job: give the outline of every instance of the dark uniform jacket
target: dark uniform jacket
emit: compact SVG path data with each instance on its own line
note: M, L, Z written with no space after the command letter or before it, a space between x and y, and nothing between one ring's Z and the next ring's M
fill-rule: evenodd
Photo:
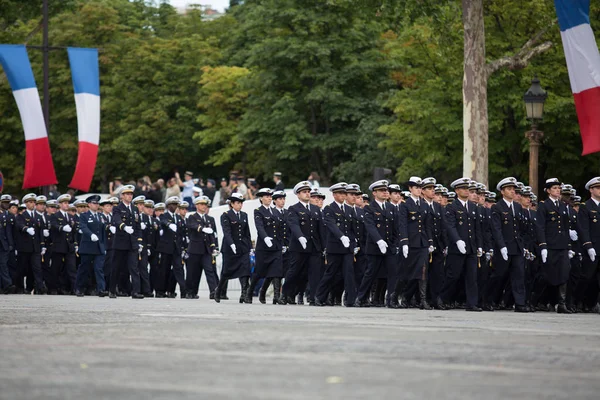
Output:
M106 215L107 214L102 214L103 221L105 225L105 231L106 237L105 246L106 250L110 250L113 249L113 246L115 234L113 234L110 230L111 225L112 227L112 214Z
M402 228L398 226L397 215L395 209L392 205L384 203L385 210L378 204L376 200L372 200L364 209L364 224L367 232L366 247L366 254L371 255L382 255L377 242L382 239L388 244L388 248L386 254L396 253L397 238L399 237L398 233Z
M595 249L597 254L600 254L600 206L596 205L593 199L588 199L584 205L580 206L578 222L580 234L579 240L581 241L583 247L586 251L591 248Z
M75 222L72 216L65 212L66 216L64 215L62 211L58 211L50 217L50 230L52 241L52 251L56 253L66 254L74 252L76 244L75 240L76 230ZM67 225L71 227L71 232L66 232L62 229Z
M140 230L140 214L136 207L131 203L128 207L121 201L117 206L113 208L112 219L112 225L116 227L116 232L113 243L113 249L118 250L133 250L137 251L141 243ZM131 235L124 230L126 226L132 227L134 231Z
M290 246L291 251L307 253L320 252L324 251L325 241L325 234L321 210L316 206L309 204L309 210L303 203L299 202L289 207L288 223L291 231ZM307 241L307 246L305 250L297 239L300 237L305 237Z
M254 211L254 219L257 232L256 249L258 251L265 251L270 252L281 251L282 245L282 237L278 235L280 229L280 225L282 222L282 218L278 216L279 212L272 208L268 209L262 205L255 210ZM263 240L267 237L271 237L273 245L269 248Z
M252 246L251 241L251 237L248 222L248 215L242 211L239 212L240 216L238 220L238 218L233 210L229 210L229 211L221 215L221 223L223 234L222 253L229 255L239 255L249 253ZM231 244L236 244L236 252L235 254L231 248Z
M96 255L102 255L106 253L105 242L105 223L104 223L100 213L96 213L95 218L91 211L86 211L80 215L80 227L82 231L82 236L78 252L79 254ZM98 241L94 242L90 239L92 234L94 234L98 237Z
M559 206L557 207L552 200L549 199L538 204L536 227L537 233L537 239L540 249L568 250L570 241L569 230L571 221L568 215L566 206L562 201L558 200Z
M32 212L34 215L29 214L29 210L26 210L16 216L15 225L18 236L16 239L16 248L19 252L32 253L37 253L41 252L42 245L43 241L40 221L35 215L35 210ZM35 232L33 236L29 235L26 230L31 227L34 228Z
M400 246L407 245L412 248L419 248L428 247L433 244L432 233L432 217L427 204L423 199L419 199L419 207L412 197L408 197L405 202L399 207L399 221L397 225L400 230Z
M457 247L456 242L460 240L464 241L466 246L466 254L476 254L478 248L482 248L483 240L478 228L479 223L478 219L477 206L474 202L468 202L468 210L464 207L458 198L450 204L446 206L446 212L445 219L448 236L448 254L461 254Z
M281 242L282 247L289 247L291 232L287 220L289 214L289 210L283 209L280 210L276 208L273 211L279 221L278 228L278 235L277 239Z
M212 251L216 249L216 238L214 234L207 234L201 230L205 228L210 228L214 231L216 229L213 219L207 215L202 216L198 213L194 213L187 218L186 223L189 235L189 242L187 250L189 254L212 254Z
M328 232L326 245L327 253L336 254L346 254L353 253L354 249L357 245L356 236L353 227L353 219L351 215L351 207L345 204L343 212L336 201L326 206L323 211L324 221L324 225ZM344 247L340 239L343 236L348 236L350 244L348 248Z
M495 254L499 254L500 249L506 247L509 255L523 255L523 251L525 247L525 242L524 238L528 231L527 220L523 214L523 209L521 205L513 201L512 205L514 210L514 217L513 213L504 199L500 199L496 204L492 205L492 232L494 243Z
M444 223L445 216L445 212L442 206L436 202L432 203L433 211L428 204L426 204L430 213L432 222L432 235L433 245L437 251L443 251L447 246L447 241Z
M7 211L0 213L0 250L6 252L10 251L14 249L14 244L12 232L12 226L10 218Z
M181 218L175 213L171 214L169 211L165 211L160 217L160 229L162 229L163 233L158 240L157 251L166 254L176 254L181 253L183 246L183 242L181 236L182 231L180 227L181 223ZM175 232L169 227L171 224L175 224L177 228Z
M482 250L487 251L494 248L494 241L492 231L492 222L491 218L492 216L492 212L491 208L487 208L481 205L478 205L479 219L480 223L479 224L480 231L482 235L482 239L483 245Z

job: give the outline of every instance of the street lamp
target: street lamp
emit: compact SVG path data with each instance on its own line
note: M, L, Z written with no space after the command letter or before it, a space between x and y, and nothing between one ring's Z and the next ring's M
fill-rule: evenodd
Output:
M537 129L537 124L543 117L544 104L548 94L543 89L537 76L534 76L531 87L525 92L524 99L526 109L527 119L531 121L531 130L526 132L525 136L529 141L529 148L530 152L529 163L529 182L534 194L538 197L538 169L539 149L544 133Z

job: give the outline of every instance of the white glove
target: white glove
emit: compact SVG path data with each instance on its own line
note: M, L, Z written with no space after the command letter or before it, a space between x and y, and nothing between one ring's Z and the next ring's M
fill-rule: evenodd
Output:
M45 247L42 247L41 250L41 254L42 256L45 255L45 254L47 250Z
M428 251L429 253L433 253L435 251L435 247L433 246L429 246Z
M79 229L78 232L80 234L82 234L83 233L81 229Z
M147 249L147 253L150 258L151 255L151 250L149 249Z
M34 236L35 232L35 229L32 227L28 228L27 228L26 232L31 236Z
M377 244L382 254L386 254L388 246L386 242L385 241L381 239L382 240L377 241Z
M49 238L50 234L49 230L45 229L43 231L43 236L47 238L48 236Z
M466 245L464 241L460 240L456 242L456 244L458 249L461 254L466 254Z
M131 226L126 226L124 229L125 232L129 234L133 234L134 230Z
M109 229L112 234L115 234L116 232L116 227L112 226L110 226Z
M478 248L477 251L477 256L478 258L482 256L483 255L483 251L482 248Z
M298 240L303 248L304 249L306 249L307 245L307 239L304 237L299 237Z
M219 251L217 250L213 250L211 255L213 256L211 257L217 257L219 255Z
M350 244L350 239L346 236L342 236L340 239L340 240L345 248L349 248Z
M596 257L596 252L594 248L591 248L587 250L589 257L592 262L594 262Z
M97 242L99 239L96 234L91 234L90 238L92 242Z
M578 235L576 231L574 230L569 230L569 234L572 241L577 241L578 239Z
M494 251L495 250L491 249L489 251L491 257L493 257L494 253Z
M66 225L62 227L62 231L69 233L73 230L72 229L71 226L67 225Z
M508 261L508 252L507 247L504 247L500 249L500 254L501 252L502 258L506 261Z
M138 246L138 253L141 253L143 250L143 246L144 245L140 244Z
M78 253L78 248L79 250L78 246L75 246L75 253Z
M236 246L235 244L231 244L230 247L235 255L236 254L237 254Z
M407 258L409 253L409 246L407 245L403 245L402 248L402 250L404 258Z
M177 230L177 226L174 223L170 223L168 227L174 232L178 231Z
M207 234L213 234L213 232L214 232L212 228L211 228L206 227L202 229L202 233L203 232Z
M287 252L288 248L287 246L283 246L282 249L282 254L285 254Z
M142 230L145 230L146 228L146 224L143 222L142 221L140 225Z
M569 249L568 254L569 259L572 259L574 257L575 253L574 251L570 250Z
M486 261L488 261L492 258L492 254L490 252L486 252L485 255Z
M162 236L164 232L163 232L162 228L159 232L159 235Z
M446 247L442 252L444 256L447 256L448 254L448 247Z
M541 252L542 263L546 263L548 254L548 250L546 249L542 249Z
M269 237L265 237L264 240L265 243L269 248L273 246L272 240L273 239Z
M353 251L354 255L355 255L360 251L360 247L355 247Z

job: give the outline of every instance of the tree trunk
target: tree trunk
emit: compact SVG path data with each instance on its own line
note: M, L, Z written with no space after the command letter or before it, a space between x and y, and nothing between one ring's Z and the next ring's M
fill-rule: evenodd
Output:
M485 43L483 9L483 0L462 0L464 35L464 66L463 89L463 175L488 185L488 122L487 99L487 77L485 57Z

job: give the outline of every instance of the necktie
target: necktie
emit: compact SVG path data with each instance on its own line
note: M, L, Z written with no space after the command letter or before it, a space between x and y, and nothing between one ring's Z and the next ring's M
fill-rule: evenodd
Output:
M555 201L554 202L556 207L559 208L559 204L557 200Z
M418 198L416 201L417 208L420 208L420 201Z
M509 207L513 216L515 215L514 210L512 203L511 203Z
M343 203L340 207L343 215L344 213L345 215L345 211Z

